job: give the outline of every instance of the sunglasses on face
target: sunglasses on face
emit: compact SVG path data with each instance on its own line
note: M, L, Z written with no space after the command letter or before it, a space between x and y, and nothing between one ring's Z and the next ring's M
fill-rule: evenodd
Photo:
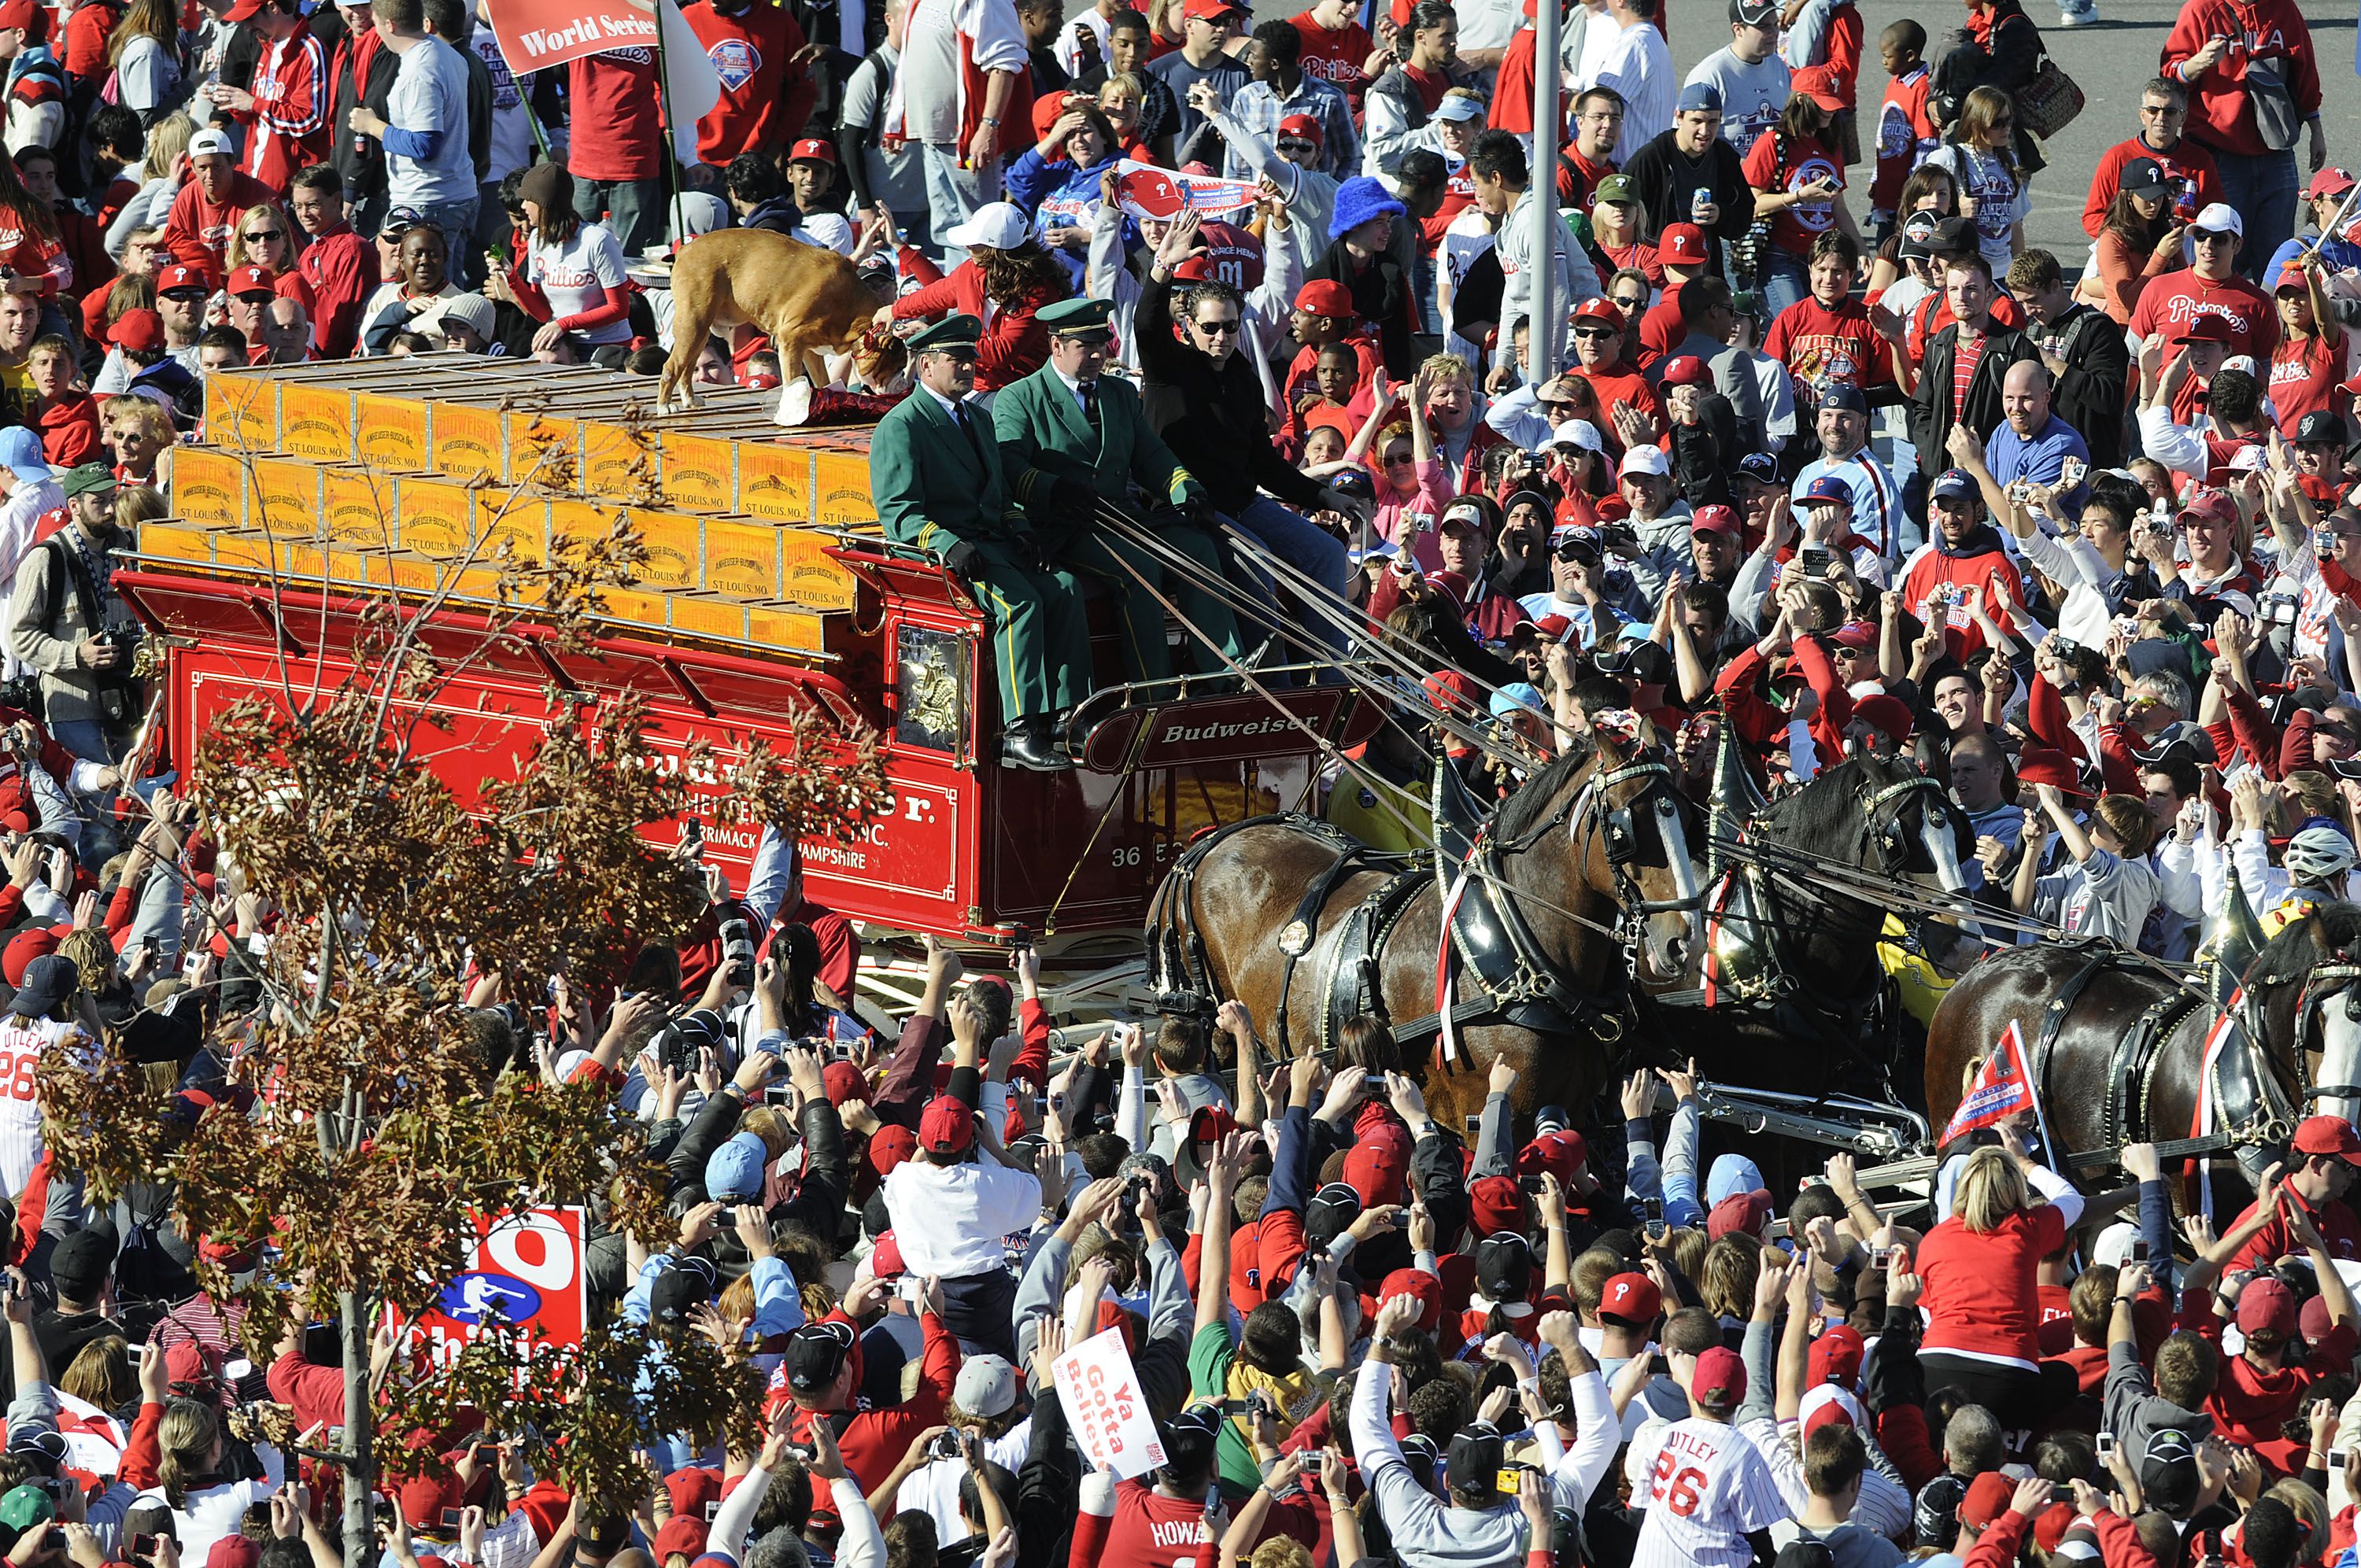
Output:
M1235 335L1239 330L1239 323L1235 318L1217 322L1207 322L1192 323L1196 331L1209 337L1226 335Z
M1574 335L1577 338L1604 339L1620 336L1621 334L1613 329L1594 325L1576 329Z
M1637 310L1646 302L1643 298L1631 296L1616 296L1611 298L1613 303L1620 308L1628 311Z
M1388 455L1384 459L1385 466L1389 467L1405 466L1413 466L1415 457L1410 454Z

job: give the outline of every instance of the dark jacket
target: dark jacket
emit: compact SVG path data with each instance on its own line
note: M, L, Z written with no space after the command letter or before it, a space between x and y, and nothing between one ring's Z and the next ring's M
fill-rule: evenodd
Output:
M1736 413L1729 399L1717 392L1705 395L1699 422L1691 426L1669 422L1667 428L1673 442L1673 464L1679 497L1694 510L1709 504L1734 505L1730 479L1738 459L1746 450L1741 444Z
M481 57L463 38L453 45L463 61L468 77L467 104L470 156L477 182L480 186L489 181L495 108L495 90L489 68Z
M1234 352L1217 367L1209 356L1174 337L1170 283L1151 277L1146 282L1135 322L1142 369L1142 397L1147 418L1175 458L1204 485L1215 509L1234 516L1254 499L1258 486L1284 503L1305 509L1317 507L1322 487L1283 460L1268 438L1263 417L1266 403L1258 378L1246 352Z
M1963 421L1954 421L1952 379L1960 323L1952 323L1930 339L1909 415L1911 439L1916 447L1921 473L1930 478L1951 466L1946 444L1952 424L1964 422L1981 441L1988 441L2003 419L2002 389L2008 369L2018 362L2039 359L2038 350L2022 332L2002 327L1989 334L1962 402Z
M2012 94L2033 82L2047 53L2038 28L2017 0L1997 0L1983 43L1964 27L1951 29L1933 56L1935 64L1928 99L1929 114L1948 131L1952 127L1970 92L1986 85ZM2047 166L2038 141L2020 121L2014 131L2015 159L2023 174L2028 176Z
M383 145L375 137L360 136L346 128L350 109L364 104L381 118L388 116L390 96L398 71L398 58L390 49L376 49L364 82L354 82L349 48L340 54L336 46L322 38L331 56L334 79L330 126L333 135L330 160L339 175L347 203L383 194L387 186Z
M1718 135L1703 156L1694 159L1677 148L1675 132L1667 129L1638 150L1624 170L1647 214L1646 235L1653 243L1670 224L1691 222L1695 190L1708 187L1720 214L1709 236L1732 245L1744 237L1752 223L1753 194L1743 172L1741 154ZM1708 246L1709 273L1723 277L1719 246Z
M2119 467L2128 455L2125 422L2130 355L2123 334L2103 313L2078 303L2050 325L2036 328L2032 335L2039 348L2060 358L2065 367L2056 380L2052 397L2053 412L2083 435L2093 468Z
M750 211L739 223L741 227L762 229L791 236L794 231L802 225L802 214L791 197L783 194L765 201Z
M1377 326L1381 355L1389 376L1405 381L1415 372L1418 362L1412 333L1411 285L1400 260L1390 250L1372 257L1366 265L1358 265L1342 240L1335 240L1308 270L1306 279L1343 281L1352 293L1356 314Z

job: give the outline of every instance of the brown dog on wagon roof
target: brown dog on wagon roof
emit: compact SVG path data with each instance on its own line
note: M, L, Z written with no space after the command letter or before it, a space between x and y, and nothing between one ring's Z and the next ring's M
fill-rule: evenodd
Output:
M710 334L750 324L771 337L785 380L807 375L813 389L827 387L831 379L824 356L853 351L857 368L873 389L882 389L906 358L897 339L868 330L879 301L862 282L851 262L832 250L808 246L767 230L732 228L697 236L680 248L672 265L673 347L660 377L657 403L665 410L693 406L692 374L698 354Z

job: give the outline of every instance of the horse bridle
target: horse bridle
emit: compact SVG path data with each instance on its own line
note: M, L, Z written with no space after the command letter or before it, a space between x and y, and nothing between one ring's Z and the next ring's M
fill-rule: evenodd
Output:
M1577 802L1584 819L1573 831L1595 824L1601 834L1620 908L1626 916L1634 918L1660 913L1693 913L1702 908L1703 891L1678 898L1658 900L1646 898L1631 870L1640 854L1634 826L1634 806L1651 801L1660 844L1669 869L1674 858L1672 828L1678 823L1679 802L1673 784L1674 773L1666 763L1644 757L1587 781ZM1653 781L1636 798L1620 805L1609 804L1606 794L1616 784L1642 776Z
M2355 990L2355 982L2361 980L2361 963L2340 952L2335 961L2312 965L2304 971L2292 1018L2291 1065L2301 1101L2307 1105L2321 1099L2361 1097L2361 1085L2321 1085L2312 1082L2310 1060L2321 1012L2334 999L2342 994L2349 1017L2361 1017L2361 991ZM2268 1054L2269 1036L2266 1024L2262 991L2279 986L2294 976L2264 975L2252 986L2245 987L2245 1016L2240 1022L2250 1038L2262 1041Z

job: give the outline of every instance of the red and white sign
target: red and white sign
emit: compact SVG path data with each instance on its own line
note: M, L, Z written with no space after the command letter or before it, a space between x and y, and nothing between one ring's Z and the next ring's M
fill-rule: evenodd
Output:
M1254 182L1170 170L1128 159L1119 161L1116 171L1116 192L1119 204L1131 217L1169 221L1178 217L1184 207L1193 207L1207 217L1250 207L1258 191Z
M479 1237L472 1266L446 1284L438 1301L410 1324L411 1332L427 1336L437 1365L456 1357L461 1346L498 1324L532 1329L548 1347L579 1345L588 1319L585 1211L577 1207L546 1207L501 1216L497 1224L483 1215L475 1219Z
M1094 1470L1113 1472L1119 1479L1132 1479L1166 1463L1166 1455L1119 1328L1110 1328L1071 1347L1054 1365L1054 1376L1069 1424Z

